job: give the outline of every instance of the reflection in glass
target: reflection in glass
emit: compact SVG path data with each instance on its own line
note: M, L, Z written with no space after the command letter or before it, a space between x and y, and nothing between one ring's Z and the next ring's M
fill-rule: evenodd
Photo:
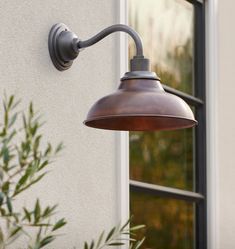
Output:
M146 237L146 241L144 242L143 249L191 249L195 248L194 245L194 204L179 200L171 200L152 196L148 194L143 194L131 192L131 213L134 217L134 224L145 224L147 229L144 229L138 233L138 238Z
M194 129L184 129L182 130L154 132L130 132L130 177L132 180L136 180L154 184L194 191L194 164L193 137Z
M162 83L170 86L190 94L193 94L193 42L194 12L193 5L184 0L129 0L129 23L133 28L138 31L143 39L145 56L149 58L152 64L152 71L155 71L160 76ZM134 52L134 44L130 42L130 56L133 56Z

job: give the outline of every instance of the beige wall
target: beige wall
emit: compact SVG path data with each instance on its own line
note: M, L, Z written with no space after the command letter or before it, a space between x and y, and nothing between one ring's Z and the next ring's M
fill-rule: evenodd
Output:
M218 48L219 46L218 55L218 74L219 78L217 91L218 95L217 103L218 109L218 113L217 117L218 121L218 142L217 140L218 148L218 156L219 178L219 225L219 249L235 249L235 162L234 158L235 152L235 120L234 116L235 98L235 65L234 61L235 55L235 35L234 31L235 17L234 13L235 7L235 0L218 0Z
M115 137L113 132L87 128L82 123L90 106L100 97L114 89L117 78L117 53L115 36L110 37L93 47L82 52L77 60L69 71L61 73L54 68L49 57L47 45L48 32L53 24L59 22L64 22L83 39L87 38L108 25L116 23L117 8L115 0L88 0L84 1L78 0L23 0L19 1L9 0L2 0L0 4L0 66L1 70L0 77L0 97L6 89L8 94L15 93L22 99L25 106L31 99L43 114L48 123L43 127L47 139L55 142L64 141L66 148L61 158L55 163L52 173L37 186L23 196L24 200L22 202L30 205L36 197L42 198L44 203L59 203L59 215L67 217L68 224L64 230L66 235L57 239L52 248L71 249L75 246L80 249L83 241L94 237L105 228L108 228L117 221L117 197L115 154ZM13 246L14 249L23 246L23 242Z

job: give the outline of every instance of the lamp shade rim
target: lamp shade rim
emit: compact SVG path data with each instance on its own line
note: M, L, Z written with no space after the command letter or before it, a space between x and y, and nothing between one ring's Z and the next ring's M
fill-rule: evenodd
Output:
M183 117L179 116L170 115L154 114L115 114L113 115L107 115L91 118L86 119L83 123L89 122L95 120L103 119L107 118L124 117L157 117L161 118L159 117L168 118L174 118L188 120L195 122L196 125L198 122L197 120Z
M129 129L125 128L126 126L127 125L123 125L123 129L119 127L118 129L113 126L105 125L104 126L102 121L105 120L112 120L114 121L120 119L144 118L148 118L160 120L161 119L170 120L174 119L180 121L185 122L182 126L182 124L178 127L176 126L168 127L169 130L179 129L184 128L188 128L196 126L199 123L194 119L179 116L169 115L147 114L117 114L115 115L110 115L95 117L86 119L83 123L87 126L96 128L100 129L117 130L134 130L138 131L143 129ZM100 127L99 121L102 122L102 124ZM145 129L148 130L156 130L154 129ZM163 130L165 129L161 129L159 130Z

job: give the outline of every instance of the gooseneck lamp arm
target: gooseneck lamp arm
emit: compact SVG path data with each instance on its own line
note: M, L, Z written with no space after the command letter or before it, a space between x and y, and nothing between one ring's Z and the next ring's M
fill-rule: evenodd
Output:
M95 44L107 36L115 32L124 32L130 35L133 39L135 43L136 49L136 56L143 56L143 46L142 41L138 33L130 27L126 25L121 24L117 24L106 28L94 36L87 40L83 41L79 41L77 45L78 45L78 49L85 48L91 46Z
M76 34L69 30L65 24L60 23L54 25L51 29L48 42L50 55L54 65L58 70L63 71L71 67L73 61L78 55L80 51L84 48L90 47L98 42L107 36L115 32L124 32L130 35L133 39L135 43L136 49L136 54L133 58L130 63L130 71L149 71L149 60L146 58L144 58L143 51L143 45L140 37L138 33L130 27L126 25L120 24L113 25L104 29L94 36L89 39L83 41L78 38Z

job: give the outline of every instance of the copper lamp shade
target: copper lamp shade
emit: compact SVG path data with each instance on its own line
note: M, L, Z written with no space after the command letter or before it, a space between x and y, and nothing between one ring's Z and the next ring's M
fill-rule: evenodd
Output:
M169 130L188 128L196 125L197 123L191 110L187 103L180 98L172 94L165 92L160 82L157 78L149 76L149 78L141 78L140 72L138 72L139 76L127 75L132 73L127 73L125 77L121 79L121 83L117 91L98 100L91 108L84 123L88 126L96 128L112 130L135 131Z

